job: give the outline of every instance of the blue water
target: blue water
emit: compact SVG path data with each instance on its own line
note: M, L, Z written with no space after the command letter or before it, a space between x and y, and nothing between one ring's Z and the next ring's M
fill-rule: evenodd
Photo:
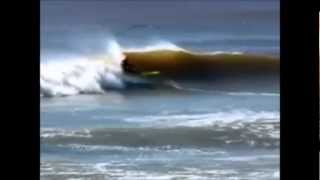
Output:
M73 69L79 66L78 59L88 58L93 60L96 55L118 54L118 48L110 48L111 39L123 50L134 49L162 48L173 49L177 47L197 52L235 52L279 56L279 1L236 0L224 1L215 0L185 1L180 0L166 1L148 1L144 0L126 1L41 0L41 76L51 80L47 88L53 91L69 92L69 96L41 97L41 179L157 179L279 179L279 90L278 79L267 83L254 81L248 86L242 86L239 81L220 87L212 81L182 83L180 88L172 89L138 89L133 91L117 88L100 93L88 94L74 94L68 89L61 89L61 76L71 73L79 73ZM101 70L95 66L91 67L91 63L85 62L79 69L87 69L86 74L81 80L73 79L74 86L96 89L95 72ZM118 84L118 74L106 74L109 84ZM74 61L75 65L67 62Z
M279 10L279 1L256 1L252 0L246 1L237 1L233 0L227 1L218 0L210 1L205 0L197 1L184 1L178 0L170 1L147 1L143 0L133 1L91 1L58 1L41 1L41 49L44 54L48 53L52 53L56 55L59 53L80 53L88 54L103 50L105 44L105 40L111 37L116 39L122 47L139 47L155 43L159 41L168 41L183 47L188 48L206 51L237 51L279 54L280 21Z

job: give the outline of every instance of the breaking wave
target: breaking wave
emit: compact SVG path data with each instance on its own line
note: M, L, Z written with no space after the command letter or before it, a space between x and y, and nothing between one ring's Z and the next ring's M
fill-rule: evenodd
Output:
M236 80L238 78L246 79L272 76L277 77L279 72L279 60L272 57L243 54L239 52L225 52L221 51L204 53L193 52L179 47L169 42L162 42L141 48L123 48L115 41L110 41L106 53L92 57L82 57L62 59L58 59L42 62L40 66L40 87L41 95L46 97L96 93L104 93L110 90L120 90L127 89L133 85L143 85L150 84L150 78L140 75L145 72L156 71L160 72L159 77L165 79L210 79L216 81L222 80L223 81L229 78ZM121 63L125 59L137 70L135 75L130 75L122 68ZM173 85L169 85L170 88L180 89ZM152 83L159 83L151 78Z

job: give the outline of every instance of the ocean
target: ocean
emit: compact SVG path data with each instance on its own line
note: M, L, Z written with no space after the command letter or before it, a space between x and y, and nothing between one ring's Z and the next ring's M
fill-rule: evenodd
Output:
M232 179L258 179L269 180L279 179L280 114L279 71L280 32L279 1L237 0L202 0L198 1L184 0L163 1L131 0L116 1L112 0L41 0L41 33L40 92L41 157L40 178L46 180L60 179L129 180L203 179L207 180ZM123 59L130 65L129 69L123 68Z

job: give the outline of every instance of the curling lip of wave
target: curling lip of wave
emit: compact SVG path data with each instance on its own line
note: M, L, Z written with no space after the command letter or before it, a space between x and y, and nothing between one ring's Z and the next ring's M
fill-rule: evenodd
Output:
M245 53L238 51L215 51L199 52L183 48L173 43L165 41L161 41L150 45L142 46L144 47L128 48L122 48L122 51L124 54L129 53L143 53L159 51L164 51L179 52L183 52L195 55L216 55L223 54L240 55Z
M150 52L155 51L166 51L164 50L171 51L176 51L186 52L192 54L200 54L198 55L205 54L209 54L213 55L220 54L232 54L237 55L243 54L243 52L237 51L217 51L199 52L195 51L186 49L179 46L173 43L165 41L159 41L159 42L141 47L131 48L121 48L123 53L131 53L129 52L136 53Z

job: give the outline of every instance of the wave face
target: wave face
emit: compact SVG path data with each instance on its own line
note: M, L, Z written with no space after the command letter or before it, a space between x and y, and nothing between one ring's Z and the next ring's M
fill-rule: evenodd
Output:
M279 60L272 57L244 54L237 52L222 52L200 53L196 53L188 51L178 50L179 51L167 50L153 50L155 51L141 52L129 52L125 53L127 61L133 66L141 72L148 71L160 71L163 75L174 78L186 78L199 79L203 78L218 79L233 78L235 79L249 77L253 78L271 76L278 76L279 70Z
M189 51L167 42L162 42L142 48L130 48L122 49L116 41L110 41L107 54L94 57L90 57L70 58L45 62L40 64L40 79L41 95L46 97L96 93L104 93L109 90L121 90L126 89L133 84L144 84L151 79L155 84L160 83L153 78L145 77L140 74L145 72L156 71L161 72L157 79L163 79L178 80L182 79L189 80L211 80L214 82L225 82L229 81L234 82L238 81L239 79L246 80L254 79L260 81L265 81L270 77L277 79L279 74L279 60L272 57L243 54L239 52L223 52L219 51L215 52L200 53ZM122 68L121 64L124 59L137 71L133 76L127 74L126 70ZM172 83L166 86L179 90L179 87Z

